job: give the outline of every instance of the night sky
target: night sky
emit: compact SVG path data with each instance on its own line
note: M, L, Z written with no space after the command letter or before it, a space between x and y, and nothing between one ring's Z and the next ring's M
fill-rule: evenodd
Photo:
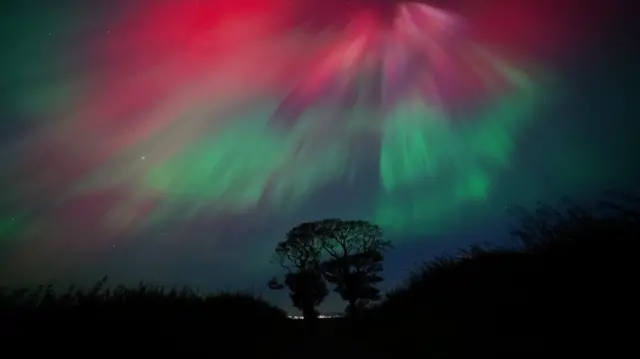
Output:
M133 284L141 280L164 285L189 285L205 291L251 290L289 309L286 293L270 293L265 283L280 270L269 262L276 243L298 222L327 218L366 219L382 226L395 248L387 255L384 288L396 285L417 262L475 243L505 243L513 205L531 206L538 201L558 202L567 196L583 201L611 188L634 192L640 178L639 69L632 14L621 1L471 0L409 2L388 0L187 0L35 1L2 1L0 16L0 285L20 286L48 282L89 284L107 274L113 283ZM337 298L328 298L327 310L344 308Z

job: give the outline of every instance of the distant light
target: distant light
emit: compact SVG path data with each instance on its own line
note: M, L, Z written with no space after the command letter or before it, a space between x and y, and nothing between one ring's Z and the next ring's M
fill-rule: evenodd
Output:
M344 315L338 314L322 314L318 315L319 320L320 319L325 319L340 318ZM303 320L304 318L304 316L298 315L289 315L287 316L289 319L298 320Z

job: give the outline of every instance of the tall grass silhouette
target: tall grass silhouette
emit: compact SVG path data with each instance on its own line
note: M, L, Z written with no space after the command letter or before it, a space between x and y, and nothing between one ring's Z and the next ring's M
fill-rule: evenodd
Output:
M52 286L44 286L31 290L5 290L0 293L0 313L2 333L7 348L18 347L23 351L26 338L66 337L67 341L52 347L32 346L29 350L68 351L70 338L88 337L82 343L107 348L143 348L149 353L176 350L180 353L194 352L214 354L227 352L279 357L324 357L333 355L354 356L409 353L434 357L461 357L504 354L531 357L567 351L575 355L604 350L611 354L632 344L627 331L633 324L630 315L636 305L635 245L640 236L640 200L620 196L591 206L555 207L541 204L535 211L516 211L518 224L512 231L513 243L507 246L473 246L453 255L443 255L414 269L405 282L387 294L382 302L363 311L356 326L341 319L321 320L315 337L306 336L301 321L288 320L283 310L251 295L230 293L202 294L186 288L167 289L142 283L134 288L108 286L105 278L92 287L84 289L72 287L59 293Z

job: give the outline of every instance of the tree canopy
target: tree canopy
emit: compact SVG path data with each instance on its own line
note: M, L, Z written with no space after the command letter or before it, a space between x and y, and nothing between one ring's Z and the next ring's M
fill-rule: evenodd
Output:
M311 309L322 303L328 292L325 281L335 286L334 290L345 300L349 302L348 310L350 314L355 314L360 306L370 301L379 299L380 290L375 287L382 279L379 274L383 269L383 255L391 246L390 242L383 239L383 231L379 226L360 220L325 219L318 221L303 223L291 229L286 235L286 239L278 244L275 250L276 262L288 271L284 284L289 288L294 306L303 310L303 314L313 314ZM269 283L271 289L282 289L275 279Z

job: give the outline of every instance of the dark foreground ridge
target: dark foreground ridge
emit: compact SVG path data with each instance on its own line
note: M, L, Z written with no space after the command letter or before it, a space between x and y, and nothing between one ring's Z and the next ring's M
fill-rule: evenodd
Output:
M303 320L289 320L283 311L258 298L240 294L201 295L189 290L168 290L142 285L137 288L106 288L104 280L87 290L71 289L65 293L56 293L48 286L29 291L4 291L0 297L1 338L4 353L96 356L108 354L128 355L191 354L214 356L246 355L280 358L360 357L383 355L418 356L437 358L493 356L541 357L551 355L615 355L626 351L633 343L631 314L636 305L635 247L640 235L640 213L634 200L621 203L606 202L591 209L573 207L564 211L542 206L534 214L522 216L520 226L514 233L520 244L511 248L471 248L454 257L445 256L425 264L411 274L406 283L390 293L377 305L365 307L357 317L318 320L311 332Z

